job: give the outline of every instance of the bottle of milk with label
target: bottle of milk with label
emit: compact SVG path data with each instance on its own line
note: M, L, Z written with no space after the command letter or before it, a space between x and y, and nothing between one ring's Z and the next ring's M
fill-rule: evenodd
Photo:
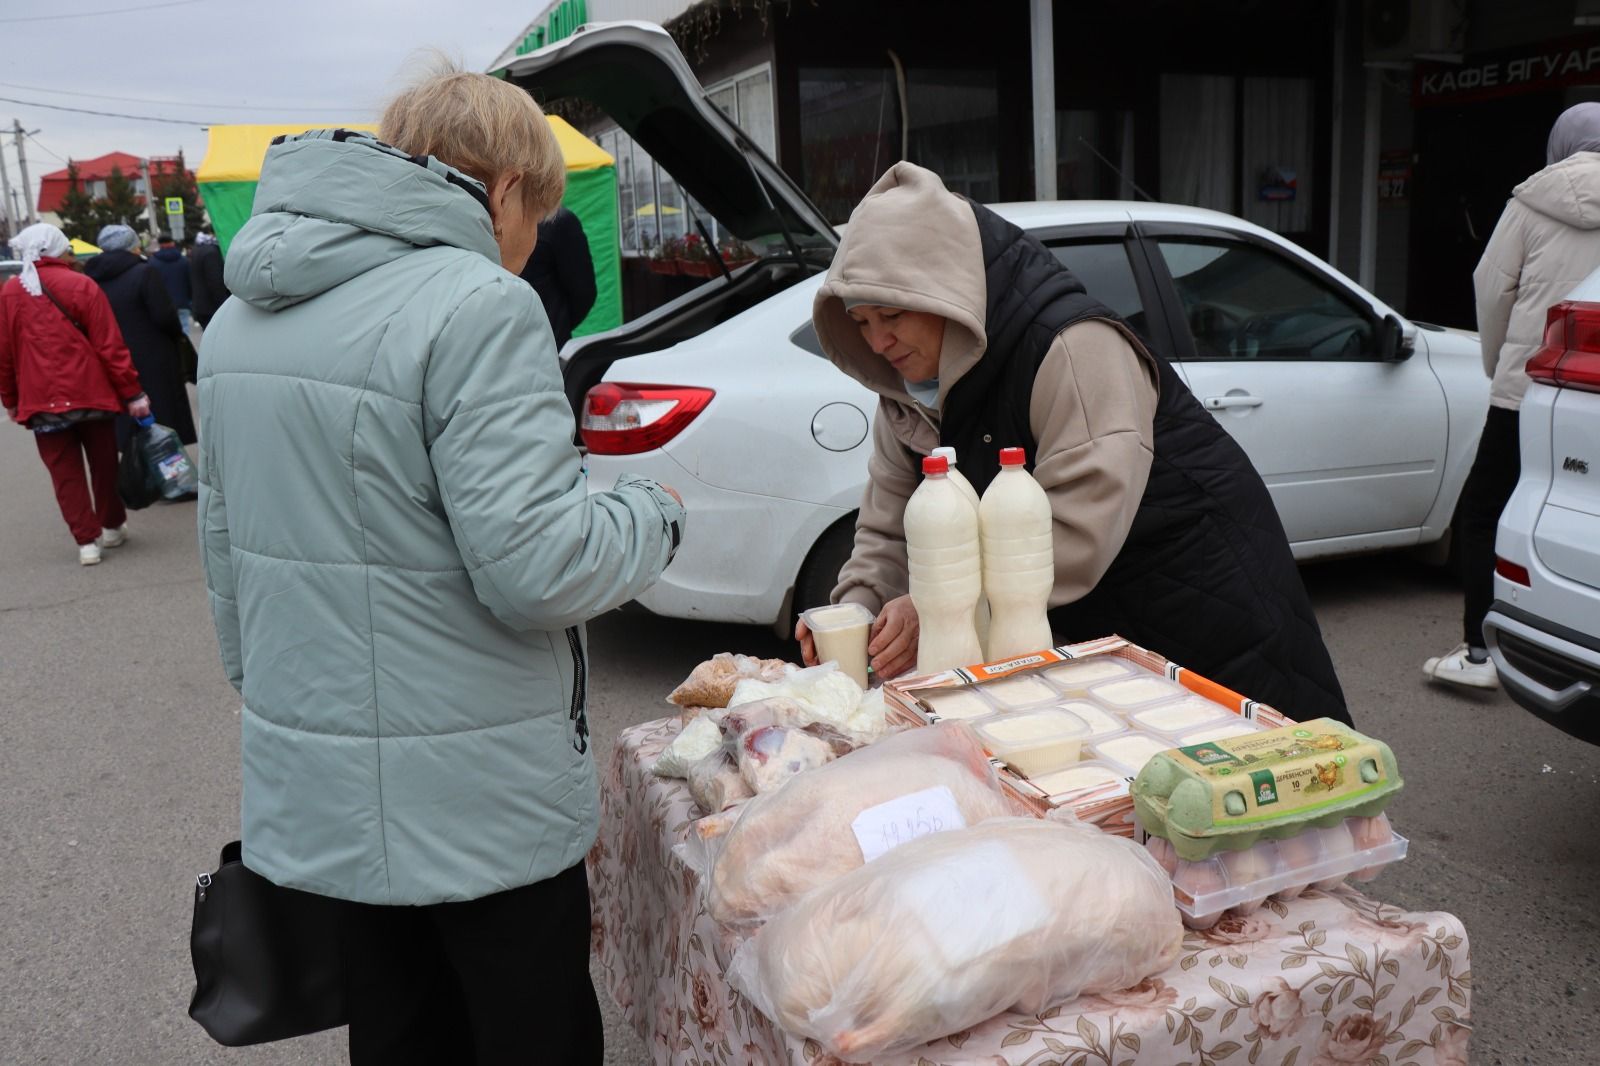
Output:
M938 447L931 452L932 456L945 458L947 462L949 480L967 497L976 513L980 503L979 495L968 480L960 472L957 466L957 453L953 447ZM990 624L990 608L986 597L980 594L975 616L975 625L981 646L987 649Z
M1025 451L1020 448L1007 448L1000 451L1001 470L981 497L979 510L982 539L983 585L992 611L987 656L989 662L1050 648L1054 644L1046 612L1054 582L1053 513L1046 493L1025 467Z
M948 476L948 462L940 456L923 459L924 480L907 503L904 520L908 557L910 594L919 616L920 633L917 672L927 673L978 663L983 658L974 623L975 608L982 591L978 516L967 499Z

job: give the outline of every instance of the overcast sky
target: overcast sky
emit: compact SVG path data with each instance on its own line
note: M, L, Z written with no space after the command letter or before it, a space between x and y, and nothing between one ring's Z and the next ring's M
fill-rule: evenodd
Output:
M24 142L35 202L39 175L63 168L65 158L87 159L116 150L144 156L185 153L191 168L198 168L207 147L203 126L216 122L337 124L373 120L384 99L404 83L408 60L418 48L439 47L477 71L485 68L545 6L544 0L389 0L165 0L0 0L0 127L6 131L0 152L14 187L20 178L10 129L16 117L34 137ZM185 121L180 125L91 115L46 108L43 104ZM143 8L114 14L81 14Z

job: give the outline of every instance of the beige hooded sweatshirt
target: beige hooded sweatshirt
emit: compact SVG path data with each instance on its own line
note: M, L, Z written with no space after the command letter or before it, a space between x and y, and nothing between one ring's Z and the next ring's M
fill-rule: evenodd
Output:
M907 501L921 480L921 460L939 445L939 409L949 391L985 354L987 289L977 221L970 203L948 192L936 173L903 161L887 171L856 208L812 311L820 346L837 366L881 397L852 555L832 595L834 602L859 602L874 611L909 591L903 517ZM1028 416L1037 446L1034 475L1049 496L1054 514L1055 583L1050 606L1072 603L1093 589L1120 551L1144 493L1153 455L1153 422L1158 396L1153 358L1125 330L1106 322L1087 320L1059 333L1037 373ZM889 362L872 351L846 309L846 301L937 313L948 320L940 356L939 391L933 409L915 402Z
M1478 322L1485 372L1492 378L1490 405L1517 411L1529 384L1525 364L1542 344L1547 310L1600 265L1600 153L1581 151L1541 170L1516 187L1474 273Z

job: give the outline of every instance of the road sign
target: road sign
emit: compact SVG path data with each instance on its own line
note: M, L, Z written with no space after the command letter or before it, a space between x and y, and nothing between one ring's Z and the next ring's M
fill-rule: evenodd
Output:
M165 200L165 211L170 216L181 216L184 212L184 207L183 200L179 197L167 197Z

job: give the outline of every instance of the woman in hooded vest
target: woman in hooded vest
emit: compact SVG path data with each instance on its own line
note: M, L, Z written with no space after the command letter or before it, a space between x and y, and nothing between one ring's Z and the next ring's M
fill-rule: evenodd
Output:
M935 173L902 161L880 179L853 213L845 237L815 300L813 318L820 343L834 363L880 396L867 486L859 512L854 548L831 598L878 612L868 651L879 676L893 677L914 665L919 624L909 597L903 514L919 479L921 458L938 446L955 447L962 472L980 493L998 473L1000 448L1022 446L1052 506L1055 583L1049 600L1052 631L1065 643L1117 634L1300 720L1325 716L1349 722L1343 695L1271 498L1245 453L1198 403L1165 360L1151 352L1113 311L1096 301L1046 247L991 211L948 191ZM815 653L802 626L797 632L809 662Z
M1498 688L1497 670L1489 658L1482 626L1493 600L1494 544L1500 516L1520 477L1519 410L1530 381L1525 365L1542 343L1548 309L1600 266L1600 103L1584 102L1565 110L1555 123L1547 143L1547 166L1516 186L1473 274L1484 373L1491 379L1489 407L1475 459L1459 499L1456 526L1465 603L1462 641L1447 653L1425 660L1423 674L1436 681L1474 688Z

